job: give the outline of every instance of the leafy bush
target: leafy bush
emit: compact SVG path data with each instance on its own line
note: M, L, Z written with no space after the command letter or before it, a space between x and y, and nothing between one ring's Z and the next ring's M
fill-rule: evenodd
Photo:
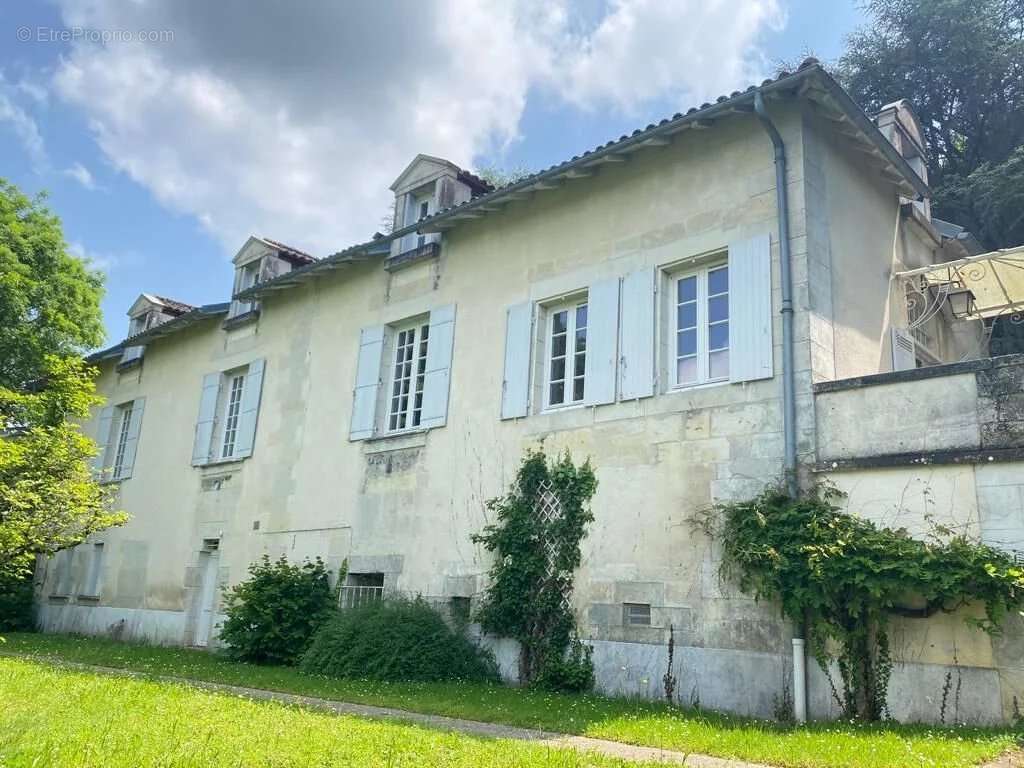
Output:
M226 653L233 659L264 664L295 664L308 646L314 633L332 614L335 608L335 594L328 583L328 572L320 559L300 565L291 564L284 556L273 562L265 554L261 560L249 566L250 579L225 590L225 613L227 617L220 632L220 638L226 645Z
M449 627L438 612L421 599L390 598L342 611L320 629L301 662L301 669L306 673L342 678L369 679L387 681L418 681L459 680L486 681L497 680L497 668L492 656Z
M27 631L34 628L33 596L33 583L31 575L19 577L9 576L0 576L0 631Z
M592 659L593 648L574 637L563 657L547 657L532 684L546 690L579 693L590 691L594 686L594 667Z
M847 716L876 721L887 714L886 695L892 664L887 633L892 614L924 619L938 612L952 612L970 602L984 607L984 618L968 617L966 621L987 632L997 634L1006 615L1024 608L1024 571L1009 554L938 526L927 539L913 539L906 531L884 528L837 507L838 490L822 488L797 500L771 488L750 501L718 504L699 519L698 524L722 543L722 575L736 579L741 590L759 599L778 601L785 616L806 629L810 649L831 683L830 664L836 662L840 671L842 690L832 683L832 694Z

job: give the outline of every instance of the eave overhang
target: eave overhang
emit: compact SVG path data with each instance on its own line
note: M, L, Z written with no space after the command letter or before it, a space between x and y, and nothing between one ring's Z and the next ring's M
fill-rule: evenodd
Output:
M120 357L125 348L145 345L156 339L176 333L187 328L228 313L229 303L216 303L202 306L168 321L142 332L129 337L117 344L102 350L93 353L86 357L86 362L93 363Z
M812 103L822 117L832 122L835 128L906 197L916 199L930 197L930 189L871 120L828 73L815 60L808 60L796 71L717 99L714 104L708 103L654 124L513 183L438 212L375 240L348 248L311 265L296 270L243 291L236 298L251 299L294 286L324 272L388 254L391 241L408 235L444 232L464 222L479 219L501 211L507 205L594 175L604 165L626 162L634 152L669 145L679 133L711 129L719 120L740 115L752 115L755 92L759 91L768 103L801 97Z

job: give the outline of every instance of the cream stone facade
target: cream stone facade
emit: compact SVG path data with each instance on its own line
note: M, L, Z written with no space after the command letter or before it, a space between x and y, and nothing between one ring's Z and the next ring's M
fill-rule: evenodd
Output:
M611 693L659 697L670 625L675 630L678 689L707 707L765 716L792 681L792 630L774 606L755 603L718 579L716 548L690 525L695 512L718 500L743 499L784 478L782 278L775 163L769 138L753 112L751 90L655 126L497 192L444 160L421 155L399 177L396 232L318 261L274 241L253 238L240 249L231 303L193 309L94 356L107 405L84 429L106 448L100 462L131 520L40 566L40 622L47 630L109 634L170 644L215 645L220 587L239 582L258 557L323 558L333 570L348 561L347 589L420 594L458 611L479 598L490 562L470 537L489 521L484 501L505 492L526 449L536 446L592 460L600 483L573 597L580 628L595 650L598 686ZM1020 470L1010 445L992 461L982 460L975 372L827 390L839 380L885 373L894 368L893 331L910 325L896 272L964 255L932 227L926 206L912 202L927 187L892 131L914 129L896 109L880 131L815 63L760 88L787 155L789 253L792 261L796 440L800 483L827 477L847 491L850 509L887 522L918 520L934 509L988 537L995 519L1007 546L1024 548ZM958 705L961 719L996 721L1009 717L1024 688L1019 626L998 643L947 617L902 621L890 707L896 716L935 721L944 678L951 669L977 683ZM941 313L931 325L927 354L951 363L980 338L976 329L957 334ZM878 456L953 449L972 453L966 462L924 466ZM809 671L810 715L834 715L825 680ZM515 653L507 642L488 637L507 675L514 675ZM574 338L585 328L586 356L576 359ZM144 354L126 364L124 349L144 346Z

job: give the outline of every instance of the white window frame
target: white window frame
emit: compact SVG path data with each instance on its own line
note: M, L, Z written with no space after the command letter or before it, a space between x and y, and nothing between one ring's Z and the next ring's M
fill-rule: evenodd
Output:
M545 331L542 346L543 411L549 411L584 405L586 400L585 381L586 366L589 358L589 296L585 293L574 298L544 305L545 321ZM552 380L552 364L555 358L553 354L555 315L566 312L565 348L563 357L565 361L562 379ZM587 325L582 327L586 334L583 352L584 358L584 366L582 371L576 371L577 354L575 346L578 310L583 307L587 307ZM563 400L558 403L551 403L551 386L559 381L563 383ZM583 384L583 391L578 399L575 398L575 383L578 378Z
M732 320L728 313L728 302L729 290L709 296L709 274L724 268L728 271L729 267L728 260L716 260L700 266L673 272L669 275L668 361L669 379L672 390L684 389L730 381L728 370L724 376L710 377L710 352L725 351L730 356L731 345L713 350L710 349L710 329L712 325L730 324L730 336ZM679 317L679 282L696 277L696 344L697 375L694 381L679 382L679 362L681 358L678 353ZM709 322L708 310L710 298L725 296L727 316L725 321Z
M233 296L259 283L264 257L260 256L237 266ZM229 319L249 314L258 308L258 303L256 299L238 300L233 298L229 312Z
M223 427L219 436L219 447L217 453L220 459L224 460L233 458L237 440L237 434L241 416L241 409L248 369L225 373L224 384L226 394L223 412Z
M382 431L387 435L420 430L427 357L429 345L429 316L412 321L408 321L391 328L392 349L385 379L387 387L384 393L387 404ZM396 392L396 387L408 381L408 392ZM411 358L404 357L407 350L411 350ZM398 343L404 336L406 340L405 344ZM407 366L409 372L407 377L403 371ZM408 341L410 333L413 340ZM400 373L399 365L404 369Z
M124 467L124 462L132 415L134 410L134 400L117 406L118 419L116 440L112 445L113 455L112 460L108 462L112 468L111 479L115 480L119 478Z

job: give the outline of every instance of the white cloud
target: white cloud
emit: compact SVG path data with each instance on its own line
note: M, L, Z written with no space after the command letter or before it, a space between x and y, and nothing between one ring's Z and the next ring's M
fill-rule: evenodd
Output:
M64 175L68 176L74 179L86 189L92 191L99 189L91 172L79 162L75 162L73 165L63 171Z
M21 144L31 163L34 171L41 174L46 172L49 168L49 160L44 141L37 124L31 115L19 105L15 95L16 89L8 85L0 73L0 124L7 124Z
M80 259L86 260L92 268L102 272L107 273L115 266L119 263L119 259L113 254L101 253L95 252L88 249L79 241L75 241L68 244L68 252Z
M61 98L83 110L102 150L113 165L147 188L167 207L194 216L232 252L252 231L279 238L322 255L370 236L388 202L388 185L417 151L440 155L467 166L483 153L518 138L519 123L529 95L537 88L582 108L632 110L657 98L686 99L680 107L745 84L755 73L757 36L779 18L776 0L616 0L584 30L569 0L437 0L431 3L349 3L207 2L199 0L61 0L65 24L90 29L171 29L173 42L75 45L57 69L54 81Z

